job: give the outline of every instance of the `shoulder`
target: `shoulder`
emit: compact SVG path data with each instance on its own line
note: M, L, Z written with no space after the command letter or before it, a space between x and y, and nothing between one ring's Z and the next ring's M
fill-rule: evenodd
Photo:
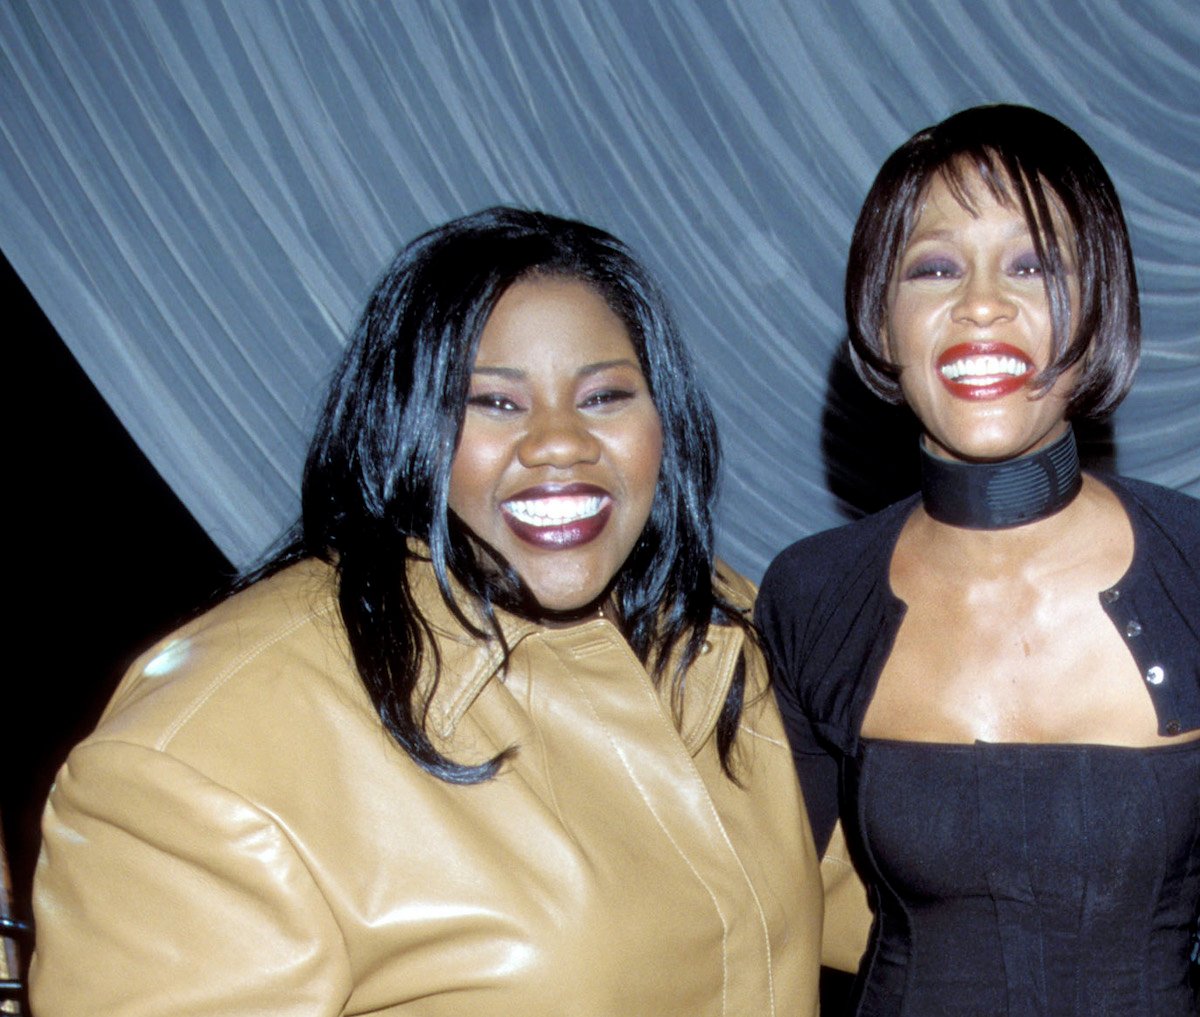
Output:
M808 599L845 586L866 571L875 572L885 567L902 526L916 505L917 497L911 497L855 522L809 536L789 546L774 559L763 578L759 601L760 605L777 600Z
M869 656L892 637L904 610L888 583L889 562L899 533L916 504L915 496L852 524L806 538L784 551L771 566L764 578L756 610L756 620L768 652L781 702L811 718L820 718L839 731L849 727L848 710Z
M89 742L122 741L181 756L195 766L197 756L219 755L222 741L253 736L254 725L281 724L312 711L314 698L355 697L356 677L337 607L334 571L326 564L306 560L241 591L165 638L136 660L123 679Z
M717 560L714 567L713 584L715 592L742 613L747 614L752 611L758 591L756 585L743 575L730 567L723 561Z
M1100 475L1096 478L1114 491L1128 510L1143 516L1171 539L1180 541L1194 550L1200 547L1200 501L1180 491L1137 479L1110 475Z
M740 657L744 663L745 687L742 710L738 723L739 730L754 739L762 749L769 745L783 752L788 750L775 699L769 693L771 682L766 660L758 639L736 625L723 625L709 629L708 645L721 648L725 662L720 672L719 695L712 698L709 703L712 725L716 722L716 708L724 704L736 660ZM717 594L748 619L752 616L758 591L754 583L718 559L714 569L714 588ZM688 685L696 687L701 685L694 674L688 674Z
M44 851L35 888L39 935L33 989L39 1012L77 1012L128 1013L136 996L139 1012L177 1013L182 991L200 1013L314 1013L314 998L347 999L350 978L344 929L333 912L346 895L337 861L357 846L346 839L347 818L372 814L356 804L364 795L347 777L378 741L340 644L332 570L317 563L300 563L237 594L164 639L134 664L93 734L73 750L54 783L43 820ZM182 968L163 959L199 956L208 963ZM80 956L103 957L102 963L79 966ZM363 785L377 794L368 774Z
M1150 688L1164 732L1200 729L1200 599L1200 501L1181 492L1130 478L1102 476L1096 477L1116 494L1129 516L1134 535L1134 554L1131 566L1119 583L1101 595L1106 610L1120 631L1137 636L1130 649L1147 678L1152 668L1161 676Z
M764 659L756 638L746 636L749 629L731 622L710 626L706 645L721 649L726 659L725 670L731 675L733 666L739 656L745 661L747 686L752 696L766 689L769 683ZM713 569L713 588L718 597L740 614L749 627L758 591L754 583L719 559ZM726 675L722 675L722 685L727 686Z

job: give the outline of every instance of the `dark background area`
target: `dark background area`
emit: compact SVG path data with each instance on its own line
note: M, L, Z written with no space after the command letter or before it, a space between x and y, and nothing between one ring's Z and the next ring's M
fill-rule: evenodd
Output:
M7 490L14 510L10 516L10 589L15 609L10 622L9 670L2 711L4 759L0 771L0 812L13 882L13 908L18 918L30 918L30 887L40 839L39 816L54 775L72 745L92 729L126 666L143 649L208 600L231 577L231 566L140 452L55 332L5 258L0 257L0 288L16 323L10 339L16 360L7 373L10 387L8 445L13 458Z

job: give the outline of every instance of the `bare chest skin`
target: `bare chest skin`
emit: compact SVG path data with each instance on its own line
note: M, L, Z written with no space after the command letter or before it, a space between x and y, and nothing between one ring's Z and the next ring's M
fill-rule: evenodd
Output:
M1099 592L1117 583L1130 566L1135 545L1130 524L1117 498L1099 482L1086 476L1083 490L1072 506L1048 520L1006 531L965 531L934 522L918 508L900 533L889 576L895 594L907 604L907 613L865 716L864 737L936 742L1096 743L1129 746L1150 746L1200 738L1200 731L1169 739L1158 736L1154 708L1132 656L1099 603Z

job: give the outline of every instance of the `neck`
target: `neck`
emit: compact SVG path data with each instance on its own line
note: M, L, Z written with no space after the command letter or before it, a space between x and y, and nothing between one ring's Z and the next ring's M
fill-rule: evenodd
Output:
M1073 431L1069 426L1062 436L1042 449L1014 459L991 463L968 463L945 459L929 452L922 441L922 494L925 511L932 518L947 525L976 530L1006 529L1036 522L1056 514L1072 502L1081 489L1082 481Z

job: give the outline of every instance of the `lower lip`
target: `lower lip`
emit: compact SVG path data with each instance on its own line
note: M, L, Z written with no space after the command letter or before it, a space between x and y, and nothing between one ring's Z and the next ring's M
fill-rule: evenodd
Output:
M504 519L510 530L522 541L544 550L569 550L589 543L598 537L605 527L611 514L612 504L608 501L595 515L560 525L550 526L537 526L526 523L505 512Z
M972 385L947 378L939 372L938 375L943 384L951 394L958 398L973 401L983 401L1001 398L1023 389L1026 385L1028 374L1020 376L1002 375L995 376L993 380L983 381L977 380Z

